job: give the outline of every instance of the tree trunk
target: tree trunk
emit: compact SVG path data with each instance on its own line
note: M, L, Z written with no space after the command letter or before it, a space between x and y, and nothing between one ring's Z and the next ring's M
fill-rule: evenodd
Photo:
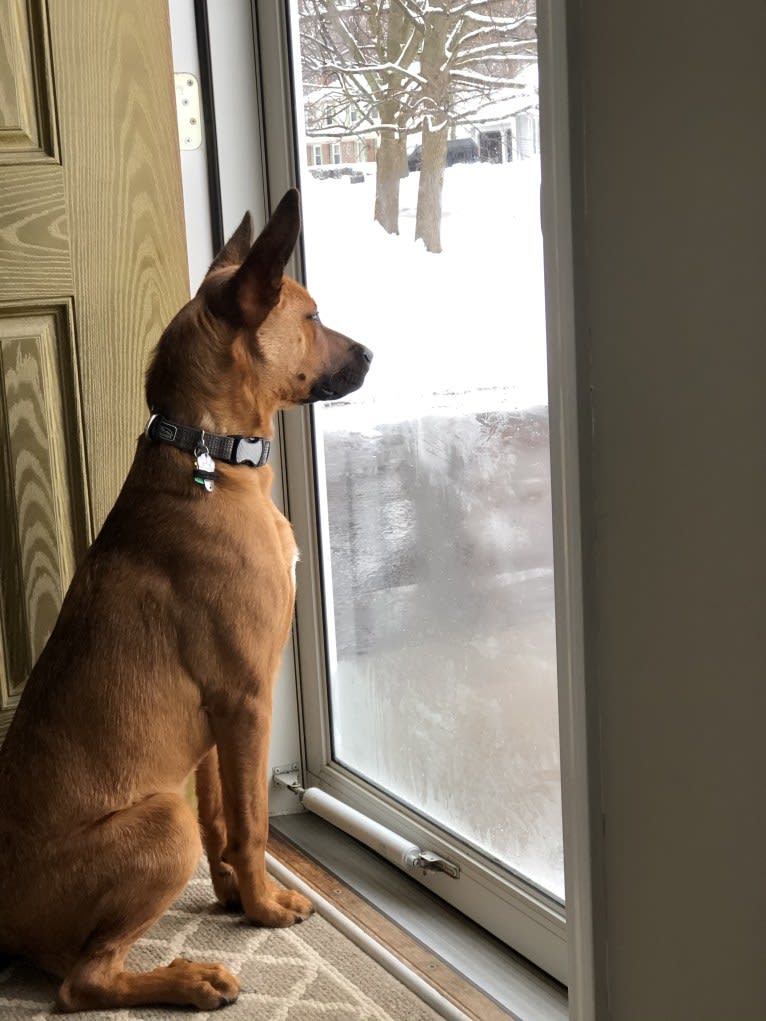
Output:
M449 98L449 75L447 69L446 42L450 19L444 6L443 10L431 10L426 17L421 66L421 72L426 81L423 91L425 115L422 137L422 156L417 208L415 238L422 239L428 252L438 253L442 250L440 233L442 209L442 191L447 149Z
M446 160L448 127L446 125L434 133L424 126L422 138L422 158L418 194L415 235L416 239L422 239L428 252L437 253L442 251L440 230L442 214L442 196L444 173Z
M381 126L380 145L377 153L376 194L374 218L390 234L399 234L398 224L400 181L403 175L402 165L406 166L405 135L399 131L402 116L400 92L401 86L401 76L392 68L402 51L407 20L402 10L396 5L391 5L387 11L385 46L386 59L393 66L387 77L386 90L380 101L378 109Z
M396 128L382 127L380 141L376 159L377 168L376 177L376 190L374 219L390 234L398 234L399 197L401 173L401 152L403 140L398 139ZM398 104L384 101L379 109L382 124L391 124L396 116Z

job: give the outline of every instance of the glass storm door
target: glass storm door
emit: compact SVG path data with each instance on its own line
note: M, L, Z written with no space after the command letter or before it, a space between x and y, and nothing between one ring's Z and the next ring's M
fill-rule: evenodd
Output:
M314 406L312 430L317 547L315 588L321 592L320 667L303 685L319 684L321 734L308 725L309 767L317 782L374 812L394 812L482 874L481 885L506 890L562 920L564 896L559 762L546 339L540 197L539 107L535 4L528 1L341 5L327 0L298 0L291 9L299 177L303 206L306 279L325 323L372 348L375 358L363 389L338 402ZM442 877L437 892L449 898L460 884ZM461 908L474 897L454 895Z

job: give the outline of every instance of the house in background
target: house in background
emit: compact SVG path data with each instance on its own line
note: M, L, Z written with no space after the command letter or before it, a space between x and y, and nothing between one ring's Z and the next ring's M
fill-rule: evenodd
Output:
M481 162L499 163L526 159L539 153L539 107L515 95L505 99L499 99L487 104L482 113L480 121L475 120L472 126L479 149L479 158Z
M495 90L478 109L474 102L469 110L456 107L457 118L467 124L470 135L478 145L480 162L502 163L526 159L540 152L538 77L537 63L532 63L515 78L513 86Z
M458 100L453 107L453 127L450 133L452 140L469 139L476 144L479 162L498 163L526 159L539 153L539 108L537 63L532 63L517 76L512 86L506 85L493 90L478 107L475 95L469 100ZM351 98L333 86L318 86L304 97L306 144L306 162L309 167L343 165L375 162L378 140L378 119L355 104ZM420 141L419 132L410 136L413 144ZM408 146L411 157L414 150Z
M309 167L368 162L375 162L377 147L377 128L370 120L352 101L337 90L329 87L319 87L304 97L304 105L306 140L306 160Z

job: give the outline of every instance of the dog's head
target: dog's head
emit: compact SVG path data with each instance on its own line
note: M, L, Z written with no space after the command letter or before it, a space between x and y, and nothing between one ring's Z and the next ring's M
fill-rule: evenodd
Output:
M344 396L361 387L373 356L366 347L327 327L320 320L316 303L306 289L283 274L301 229L298 191L287 191L261 234L252 242L252 222L249 212L213 262L196 296L175 318L161 338L147 380L147 398L152 409L189 418L189 392L198 393L205 405L207 422L189 422L220 431L256 432L265 428L275 410L316 401L330 401ZM175 408L167 407L169 389L176 393ZM184 377L179 388L171 377L174 372ZM178 408L182 390L186 391L185 409Z

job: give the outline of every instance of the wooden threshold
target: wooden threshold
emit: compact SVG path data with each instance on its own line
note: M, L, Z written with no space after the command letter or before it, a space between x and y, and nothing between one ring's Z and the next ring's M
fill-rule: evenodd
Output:
M507 1021L514 1016L506 1011L412 936L331 873L318 864L272 828L270 832L267 850L282 864L328 901L368 935L375 940L473 1021Z

